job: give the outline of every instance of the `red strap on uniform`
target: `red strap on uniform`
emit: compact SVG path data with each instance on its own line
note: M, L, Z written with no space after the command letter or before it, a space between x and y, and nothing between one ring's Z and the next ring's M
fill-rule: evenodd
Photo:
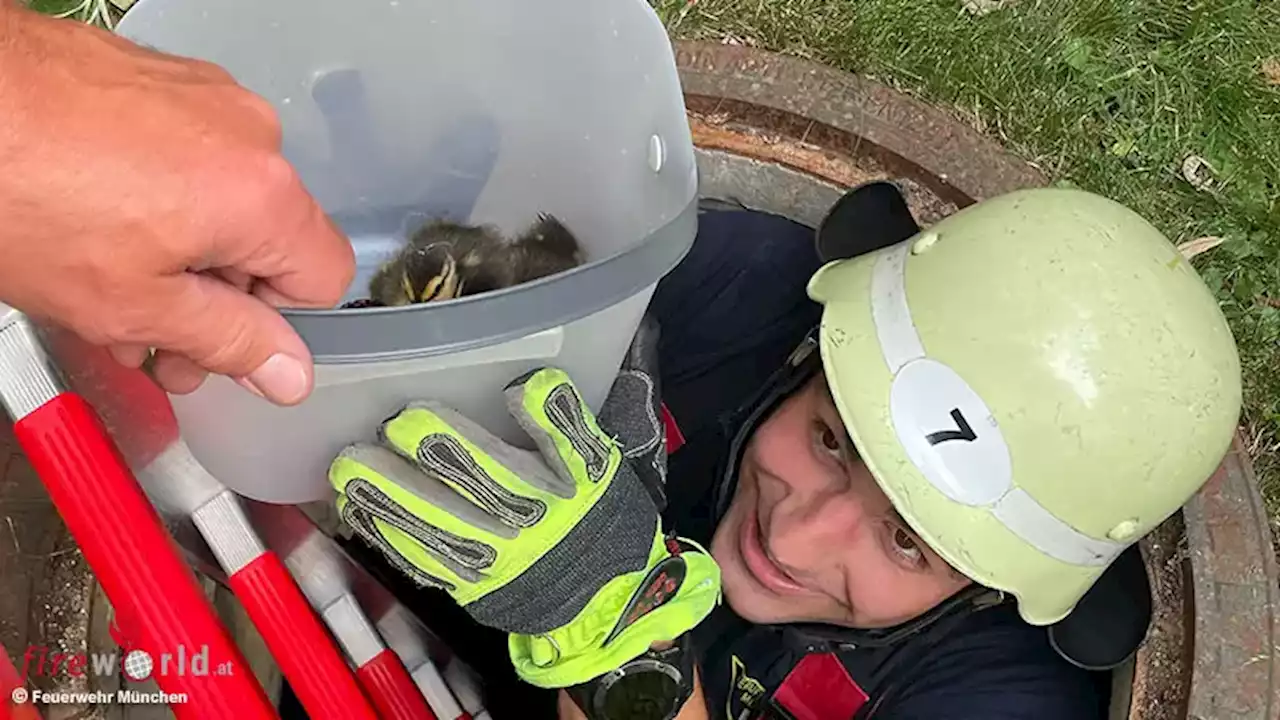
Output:
M673 416L665 404L662 402L661 407L662 420L665 428L666 436L667 454L673 453L677 450L685 443L685 439L677 424Z
M796 720L829 720L833 718L850 718L869 700L868 695L852 678L837 656L831 653L808 654L801 659L784 680L772 697L772 702Z

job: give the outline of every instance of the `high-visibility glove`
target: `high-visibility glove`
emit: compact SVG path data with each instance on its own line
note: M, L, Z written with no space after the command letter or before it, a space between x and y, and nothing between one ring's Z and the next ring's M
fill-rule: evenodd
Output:
M656 642L673 640L702 621L720 600L720 572L710 554L694 543L663 534L657 507L617 441L599 425L568 376L557 368L542 368L514 380L505 389L509 410L540 450L534 453L510 446L450 408L431 402L412 403L380 426L379 442L348 446L331 464L330 479L337 491L340 516L361 537L383 553L392 564L424 586L444 588L478 622L508 632L510 657L520 678L541 687L564 687L588 681L642 654Z

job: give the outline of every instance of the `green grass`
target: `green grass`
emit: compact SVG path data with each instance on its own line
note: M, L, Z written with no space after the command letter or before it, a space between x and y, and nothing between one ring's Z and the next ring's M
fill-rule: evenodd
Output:
M121 15L120 6L127 7L130 3L120 3L118 7L109 0L25 0L28 7L43 13L74 19L108 29L112 29L114 23Z
M1177 243L1209 235L1226 238L1224 243L1193 261L1220 300L1240 346L1245 379L1245 430L1271 517L1280 518L1280 231L1280 86L1268 84L1261 67L1267 58L1280 55L1280 3L1275 0L1026 0L978 18L963 12L957 0L751 0L653 0L673 37L732 41L799 56L867 76L946 107L1042 169L1051 178L1109 196L1147 217ZM1181 175L1183 160L1193 154L1206 159L1214 170L1214 188L1199 191Z
M1027 0L978 18L965 13L955 0L651 0L675 38L727 39L803 57L867 76L944 106L1040 167L1049 177L1115 198L1156 223L1176 243L1210 235L1227 240L1194 260L1205 279L1220 298L1241 350L1246 386L1245 428L1271 517L1280 519L1280 87L1264 80L1263 62L1280 54L1280 0ZM1214 170L1214 187L1196 190L1181 174L1182 161L1191 154L1205 158ZM33 0L37 8L54 13L78 6L82 0ZM89 19L90 0L76 17Z

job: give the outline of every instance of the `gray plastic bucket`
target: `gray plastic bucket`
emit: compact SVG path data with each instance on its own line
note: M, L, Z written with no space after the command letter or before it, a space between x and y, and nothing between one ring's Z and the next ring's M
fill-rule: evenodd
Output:
M352 239L360 269L347 298L360 297L371 273L429 216L488 223L515 233L541 212L554 213L579 237L588 261L572 271L493 293L407 308L284 312L316 356L318 385L310 399L295 408L278 408L217 376L191 395L171 397L184 437L200 461L228 487L260 501L297 503L328 497L327 466L346 443L371 437L376 424L409 400L429 398L449 403L507 440L532 447L505 410L501 389L507 381L535 366L564 367L595 410L603 400L656 284L687 252L696 230L696 165L672 48L662 25L645 0L469 0L394 0L361 4L326 0L140 0L119 24L118 34L163 51L213 61L274 105L283 123L285 152L312 193Z

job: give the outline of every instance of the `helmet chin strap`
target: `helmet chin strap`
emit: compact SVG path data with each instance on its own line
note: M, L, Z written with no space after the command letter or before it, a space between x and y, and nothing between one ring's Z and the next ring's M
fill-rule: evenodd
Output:
M819 623L789 623L785 631L793 633L807 645L824 645L836 650L851 650L861 648L882 648L900 643L910 637L937 628L943 635L951 624L942 622L949 619L957 620L973 612L998 606L1005 603L1008 598L1005 593L976 584L970 584L922 614L891 627L874 629L857 629Z
M821 356L818 352L818 328L814 327L780 367L765 384L732 418L736 428L730 444L727 463L714 491L714 509L716 525L723 520L737 488L739 466L747 445L756 430L781 404L815 376L822 368ZM975 611L1003 604L1008 599L1005 593L972 583L917 617L889 628L873 629L856 629L817 623L791 623L784 626L784 631L794 635L805 645L832 646L838 649L883 647L899 643L908 637L934 627L941 631L951 623L939 624L944 619L961 617Z
M818 328L811 329L799 346L794 350L780 369L774 372L760 390L738 410L733 413L732 421L737 428L731 440L726 467L715 489L714 506L715 520L717 524L723 519L737 486L738 469L747 444L757 428L784 401L813 377L821 368L821 359L818 352Z

